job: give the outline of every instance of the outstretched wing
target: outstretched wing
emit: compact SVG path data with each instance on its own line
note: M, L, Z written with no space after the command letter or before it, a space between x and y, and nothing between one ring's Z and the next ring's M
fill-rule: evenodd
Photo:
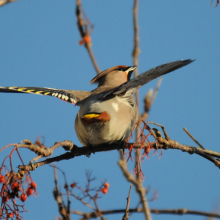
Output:
M145 84L158 77L164 75L173 71L177 69L187 65L194 61L195 60L189 59L185 60L181 60L160 65L145 72L136 77L121 85L104 94L104 97L101 98L103 99L110 95L115 95L126 94L126 96L129 95L133 94L136 90Z
M45 95L57 97L58 99L65 100L65 102L76 103L79 101L80 101L91 95L91 92L74 90L65 90L49 88L41 87L0 87L0 92L15 93L28 93L40 95Z

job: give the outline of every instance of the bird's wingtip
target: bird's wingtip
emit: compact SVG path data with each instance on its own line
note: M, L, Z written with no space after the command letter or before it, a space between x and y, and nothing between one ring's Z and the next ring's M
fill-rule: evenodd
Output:
M191 59L181 60L182 61L189 62L190 63L195 61L197 59L195 59L189 58Z

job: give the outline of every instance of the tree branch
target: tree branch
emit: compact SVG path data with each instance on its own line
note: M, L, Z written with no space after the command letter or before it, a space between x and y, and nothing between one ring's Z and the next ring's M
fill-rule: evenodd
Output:
M183 208L181 209L150 209L150 212L154 214L166 214L183 215L187 215L185 214L192 215L196 215L210 217L216 218L220 218L220 214L216 213L204 212L192 210L188 210L188 209ZM85 213L78 211L71 211L71 214L81 215L82 216L86 219L97 218L97 214L94 212L89 213ZM115 210L101 210L102 214L106 215L109 214L113 214L124 213L125 211L125 209L117 209ZM140 208L135 208L133 209L129 209L129 212L132 213L139 213L144 211Z
M61 155L51 158L45 160L40 162L31 163L28 165L19 166L18 174L21 179L27 171L32 171L41 166L52 163L52 162L71 159L75 157L85 155L87 156L93 153L100 152L123 149L126 147L123 145L118 145L114 144L108 145L101 145L94 147L78 147L70 141L65 141L61 142L57 142L51 147L49 149L53 149L52 151L58 147L61 146L70 152L65 153ZM212 162L218 167L220 168L220 161L216 158L220 158L220 153L213 151L196 147L180 144L174 140L167 140L155 133L150 129L156 140L156 141L151 143L137 144L133 145L133 143L128 143L126 148L134 147L132 148L142 148L142 149L150 147L156 149L173 149L180 150L184 152L188 152L190 154L196 154L201 156L207 159ZM28 144L17 144L12 146L16 148L23 147L31 150L33 149L32 145ZM48 148L43 149L47 152ZM213 160L212 157L215 157ZM36 152L39 153L40 151Z
M135 184L136 190L138 192L142 206L144 210L145 217L147 220L151 220L151 216L150 214L148 205L145 194L145 190L143 186L142 185L141 174L140 159L141 149L138 149L136 152L136 157L135 155L136 160L135 163L135 167L137 170L137 181L133 184ZM134 0L133 13L133 17L134 37L134 47L132 55L133 57L133 64L138 67L139 62L138 57L140 53L139 42L139 35L138 16L138 5L139 1L138 0ZM135 94L136 103L138 111L138 118L139 116L139 91L137 90ZM139 126L137 126L136 129L136 140L139 135ZM137 67L134 71L134 76L137 77L138 75L138 69ZM122 171L125 172L125 170Z

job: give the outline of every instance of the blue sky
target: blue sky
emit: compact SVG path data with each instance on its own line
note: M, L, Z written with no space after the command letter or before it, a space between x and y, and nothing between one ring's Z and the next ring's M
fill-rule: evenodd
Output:
M220 135L219 127L220 121L219 113L220 107L219 101L220 69L219 55L220 51L219 39L220 35L218 24L220 7L210 7L210 0L201 2L189 0L181 1L159 0L157 1L141 1L139 7L140 47L139 68L140 73L160 64L180 59L192 58L197 60L188 66L164 76L160 90L150 113L150 120L164 125L170 137L180 143L196 146L182 130L185 126L204 147L215 151L219 151L218 139ZM96 74L86 50L77 43L81 40L76 24L75 7L75 1L41 0L20 0L0 8L0 86L33 86L80 90L91 90L95 88L88 83ZM151 208L171 209L176 208L184 208L205 211L211 211L220 206L219 169L208 161L196 155L192 155L174 150L163 151L161 159L157 156L150 155L150 160L145 161L142 166L145 176L144 187L151 186L151 191L147 198L152 198L153 191L157 190L159 198L149 204ZM74 121L78 108L53 98L22 94L4 94L0 95L0 133L1 147L11 143L17 143L24 139L35 141L36 137L42 134L45 138L45 145L49 147L56 141L71 140L77 145L81 146L76 136L74 128ZM133 26L132 13L133 1L124 1L96 0L94 1L82 1L84 10L94 26L92 37L93 51L100 68L103 70L115 65L132 65L133 33ZM86 183L85 173L86 169L92 170L97 179L97 184L106 179L110 184L110 192L99 201L100 209L108 209L125 208L129 187L117 165L119 157L118 152L111 152L97 153L89 158L83 157L61 162L56 165L66 172L69 183L76 181L82 186ZM58 209L52 195L52 190L54 186L53 171L48 165L31 172L33 179L37 182L39 195L37 198L29 198L25 208L30 211L24 215L25 219L54 219L58 214ZM154 219L205 219L201 217L187 215L179 217L168 215L152 215ZM140 102L143 109L142 101L146 92L156 84L156 80L140 89ZM90 211L72 198L71 208L77 210ZM24 160L27 164L34 155L26 150L20 150ZM138 201L134 188L131 195L131 207L135 207ZM133 214L130 219L144 219L143 214ZM122 214L115 216L105 216L109 219L121 218ZM10 151L6 151L0 154L1 161ZM54 155L63 154L63 149L58 149ZM59 178L61 188L63 188L62 174ZM129 162L129 170L133 169L134 163ZM19 164L15 156L14 167ZM75 216L71 219L80 219Z

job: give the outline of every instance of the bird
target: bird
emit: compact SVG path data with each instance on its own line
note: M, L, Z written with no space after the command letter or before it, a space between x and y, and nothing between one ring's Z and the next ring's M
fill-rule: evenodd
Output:
M89 147L101 145L125 142L129 136L133 127L137 121L138 117L138 109L135 101L133 95L141 86L160 76L164 75L189 64L193 62L193 59L187 59L185 60L179 60L157 66L131 79L131 75L138 66L130 66L120 65L109 68L101 72L92 79L89 83L96 83L98 84L97 88L91 91L68 90L40 87L0 87L0 92L13 93L23 93L43 95L53 96L80 107L75 119L75 130L78 138L82 145Z

